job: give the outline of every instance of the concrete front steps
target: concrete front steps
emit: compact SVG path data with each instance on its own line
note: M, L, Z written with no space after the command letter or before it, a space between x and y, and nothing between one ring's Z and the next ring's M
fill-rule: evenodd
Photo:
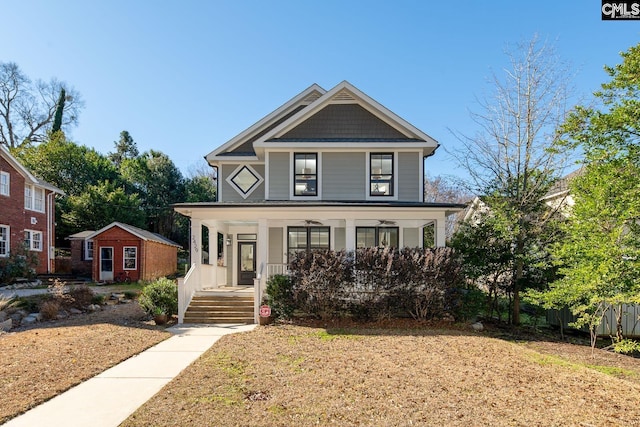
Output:
M195 295L185 313L184 318L184 323L189 324L254 324L254 300L253 296L231 296L209 295Z

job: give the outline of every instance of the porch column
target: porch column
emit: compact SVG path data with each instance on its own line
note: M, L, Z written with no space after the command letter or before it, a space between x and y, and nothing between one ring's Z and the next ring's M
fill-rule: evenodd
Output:
M260 276L260 282L263 287L266 282L268 257L268 241L269 237L268 232L267 219L258 219L257 251L257 255L256 262L257 272Z
M195 284L195 289L200 290L202 289L201 277L202 253L202 230L201 228L202 224L201 220L192 218L191 223L190 253L190 264L195 264L195 268L192 279Z
M446 246L446 218L440 218L435 220L435 247L442 247Z
M355 223L355 219L345 219L345 249L348 251L352 251L356 249Z
M211 280L213 287L218 287L218 266L217 268L218 251L217 227L211 227L207 226L208 230L209 263L211 266L211 276L209 279Z

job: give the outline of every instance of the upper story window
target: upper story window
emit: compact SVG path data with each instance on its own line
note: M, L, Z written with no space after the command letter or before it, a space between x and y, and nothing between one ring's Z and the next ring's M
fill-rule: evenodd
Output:
M399 243L398 239L399 231L398 227L356 227L356 244L357 248L378 247L398 247Z
M294 193L295 196L317 196L317 153L294 153L294 180L295 184Z
M0 225L0 257L6 257L9 255L10 247L10 240L9 242L10 234L10 230L9 226L5 225Z
M38 231L30 230L25 230L25 245L28 250L38 251L42 251L42 243L43 241L42 236L42 232Z
M44 190L41 188L35 187L31 185L25 185L25 190L24 194L25 198L25 208L31 210L40 212L44 212Z
M248 197L264 180L256 170L249 165L243 165L237 167L231 175L227 178L227 182L244 198Z
M370 196L393 196L394 180L394 169L393 167L394 161L392 153L370 153Z
M10 194L10 176L8 172L0 172L0 195L9 196Z

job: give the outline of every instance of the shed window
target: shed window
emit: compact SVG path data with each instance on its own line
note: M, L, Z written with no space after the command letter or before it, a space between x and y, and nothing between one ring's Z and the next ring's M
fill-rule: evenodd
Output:
M137 270L137 247L124 247L123 249L124 253L123 260L124 265L123 266L125 270Z

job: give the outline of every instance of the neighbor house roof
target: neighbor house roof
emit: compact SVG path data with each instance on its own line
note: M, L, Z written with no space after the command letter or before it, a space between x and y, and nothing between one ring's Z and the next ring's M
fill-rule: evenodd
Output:
M66 238L68 240L72 240L81 239L83 240L94 233L96 232L93 230L85 230L87 231L82 231L71 235Z
M10 153L7 148L0 144L0 156L5 158L9 164L25 178L26 183L38 186L50 191L63 195L66 194L62 190L47 182L39 178L34 175L26 168L14 157Z
M94 238L104 232L114 227L118 227L146 241L151 241L181 248L180 245L163 236L159 234L144 230L134 226L118 222L114 222L93 233L86 236L85 238Z

